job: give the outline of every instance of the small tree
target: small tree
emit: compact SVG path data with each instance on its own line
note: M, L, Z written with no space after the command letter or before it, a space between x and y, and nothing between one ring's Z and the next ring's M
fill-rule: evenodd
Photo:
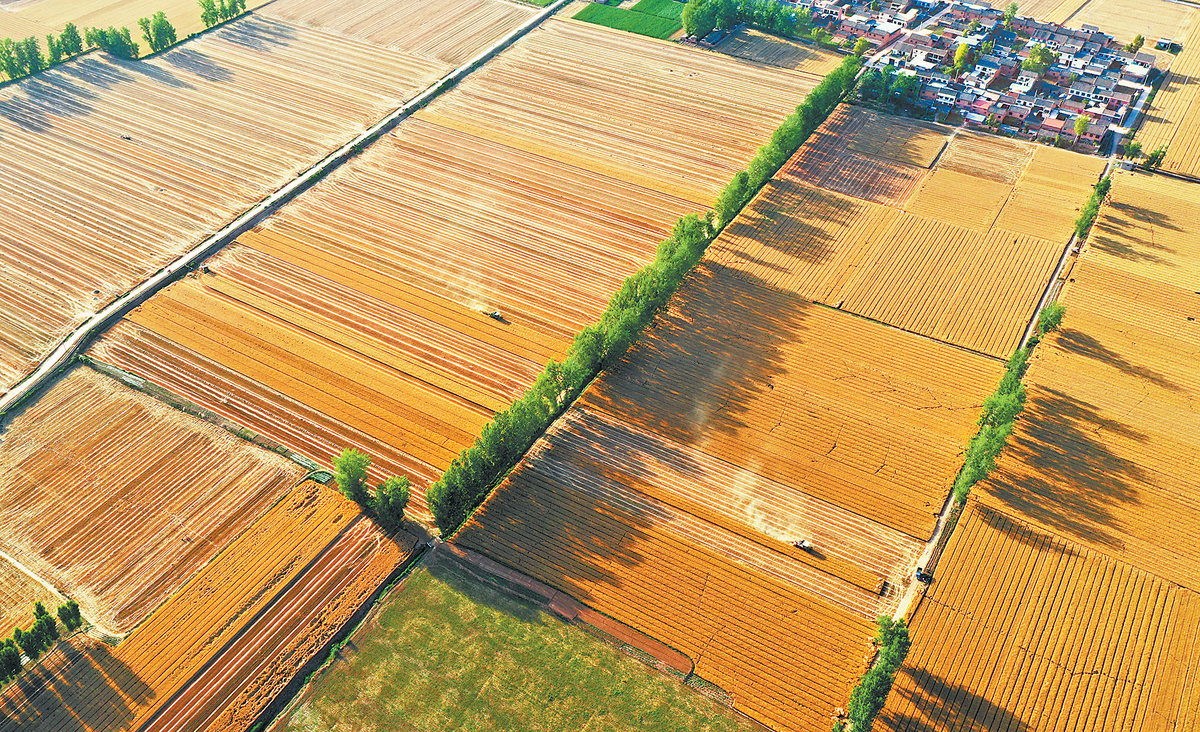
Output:
M965 43L961 43L956 50L954 60L954 68L956 72L962 70L966 65L969 57L970 51L969 45Z
M1058 55L1042 44L1036 44L1030 48L1029 56L1022 63L1022 69L1033 71L1040 74L1044 72L1057 61Z
M861 57L873 46L866 38L859 38L856 42L853 48L853 55Z
M402 525L404 518L404 511L410 496L410 485L408 477L390 477L380 484L376 490L373 505L376 516L380 524L388 530L392 530Z
M32 36L18 43L23 47L23 54L26 74L34 74L45 68L46 64L36 37Z
M200 9L201 19L207 29L215 25L221 20L221 16L217 8L215 0L199 0L198 3Z
M88 45L97 46L110 53L121 58L134 59L138 58L140 48L137 43L132 40L132 36L128 28L123 27L119 29L112 27L107 29L97 28L90 28L86 30L85 35Z
M1088 131L1092 119L1087 114L1079 114L1074 121L1074 131L1077 142L1080 138L1080 137Z
M1167 152L1167 145L1162 145L1147 155L1146 159L1143 164L1143 166L1146 170L1157 168L1163 161Z
M367 470L372 460L368 455L353 448L346 448L334 461L336 472L336 480L340 490L345 497L365 508L369 506L369 498L367 490Z
M156 53L176 43L176 31L166 17L164 11L159 11L149 18L142 18L138 21L144 38L149 46L152 53Z
M1129 159L1136 160L1142 156L1142 146L1140 142L1132 139L1124 144L1124 156Z
M1125 45L1124 50L1131 53L1136 53L1143 47L1145 39L1143 35L1137 34L1131 42Z
M1011 29L1012 22L1015 18L1018 11L1018 4L1012 1L1006 8L1003 14L1004 26L1007 29Z
M7 639L0 647L0 683L5 682L17 675L21 670L20 651L11 639Z
M59 36L58 41L59 47L65 57L69 58L83 52L83 42L77 27L72 23L69 22L65 24L62 32Z
M739 171L719 196L713 208L716 214L716 224L718 228L723 227L736 216L748 198L750 185L748 172Z
M1066 310L1065 306L1056 301L1049 304L1040 311L1036 328L1039 336L1043 336L1059 327Z

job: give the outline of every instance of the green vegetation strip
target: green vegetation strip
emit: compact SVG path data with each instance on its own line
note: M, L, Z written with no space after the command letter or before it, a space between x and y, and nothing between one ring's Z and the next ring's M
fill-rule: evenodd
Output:
M1106 176L1094 186L1093 193L1080 212L1075 225L1075 234L1082 241L1086 238L1098 214L1100 208L1111 187L1111 176Z
M519 730L661 730L685 732L708 730L753 729L726 709L664 675L655 674L588 633L542 611L539 606L477 578L451 558L435 555L403 581L342 651L341 658L316 677L309 696L290 713L285 729L304 731L352 729L362 732L409 729L415 732Z
M848 704L846 721L835 723L833 731L869 732L891 689L896 673L905 659L910 646L909 632L903 620L895 620L882 615L877 621L879 628L874 642L878 650L878 657L853 690Z
M526 394L506 410L496 414L473 445L465 449L427 493L428 504L444 538L457 530L558 415L565 411L598 372L619 360L696 264L716 234L740 210L827 117L853 85L862 60L850 55L815 87L758 152L747 171L739 172L718 199L716 213L685 216L677 221L670 237L658 246L655 260L628 278L619 291L612 296L600 321L577 334L564 362L551 361Z
M682 28L682 23L675 19L607 6L596 3L591 3L573 16L575 19L663 40L668 39Z

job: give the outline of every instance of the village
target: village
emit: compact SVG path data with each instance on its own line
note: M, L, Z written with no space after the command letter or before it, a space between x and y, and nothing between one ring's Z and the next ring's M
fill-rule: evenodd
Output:
M834 40L848 47L864 40L872 46L869 65L910 112L939 120L962 123L1019 138L1072 146L1084 152L1109 152L1134 124L1153 87L1179 48L1174 38L1117 39L1094 26L1069 27L1021 16L1015 3L1003 9L955 1L917 0L858 3L847 0L800 0L799 5L811 10L814 27L826 27Z

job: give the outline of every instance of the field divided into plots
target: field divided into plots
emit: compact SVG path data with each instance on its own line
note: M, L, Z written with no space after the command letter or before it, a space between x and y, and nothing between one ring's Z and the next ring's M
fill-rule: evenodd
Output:
M1115 177L1112 191L1062 299L1068 309L1060 331L1039 349L1026 379L1031 385L1026 417L1021 420L995 477L983 485L980 500L1003 510L1015 511L1044 527L1200 592L1200 553L1192 543L1177 540L1200 527L1200 419L1193 408L1200 391L1200 297L1195 292L1200 269L1200 246L1194 234L1200 224L1195 202L1200 185L1146 174L1121 173Z
M876 728L904 732L975 729L1003 732L1022 730L1103 730L1141 732L1196 729L1200 695L1200 595L970 501L937 568L937 577L912 618L911 629L917 640L900 672Z
M1163 169L1194 178L1200 178L1200 23L1197 23L1182 43L1184 48L1172 61L1167 77L1155 96L1153 104L1147 106L1143 112L1144 116L1135 138L1142 144L1144 154L1163 146L1167 146L1167 154L1162 164Z
M205 26L201 20L198 4L193 0L20 0L15 3L5 3L13 9L2 13L27 23L35 24L43 30L27 32L23 35L37 35L42 42L46 33L52 31L57 34L69 21L81 29L89 27L129 26L144 55L148 52L147 45L141 36L137 23L140 18L148 17L159 11L164 12L176 30L179 38L204 30ZM246 8L252 10L270 0L246 0ZM0 20L0 37L25 37L3 32L5 22Z
M822 126L735 222L728 226L712 247L710 256L721 264L809 299L988 355L1004 358L1017 345L1070 235L1074 219L1103 167L1102 160L959 131L952 139L943 128L878 115L859 108L843 106ZM1054 204L1049 212L1037 209L1048 201Z
M6 527L0 548L79 603L85 616L111 632L128 632L294 484L302 472L298 466L162 404L82 366L74 370L9 425L0 444L0 524Z
M1019 4L1019 15L1075 28L1088 24L1097 26L1123 43L1130 41L1138 34L1144 35L1149 48L1160 37L1171 38L1180 43L1194 23L1196 14L1192 5L1164 0L1028 0ZM1003 9L1008 3L1003 0L992 0L987 4Z
M1029 397L994 474L974 488L973 497L936 568L934 583L913 617L914 646L887 705L888 728L898 730L1179 730L1200 728L1200 551L1187 539L1200 527L1200 419L1195 410L1200 373L1200 300L1194 288L1200 272L1200 246L1194 234L1200 219L1194 204L1200 185L1144 173L1120 172L1060 300L1067 308L1061 327L1037 348L1026 376Z
M498 1L456 0L451 6L415 1L396 4L397 17L373 18L362 41L342 31L315 28L326 10L317 3L282 5L291 21L256 12L143 62L123 61L95 52L0 90L0 136L13 155L0 178L0 193L9 203L0 215L0 300L0 388L9 388L76 325L416 94L451 70L459 57L483 49L492 37L512 29L528 12ZM474 13L473 35L465 36L451 21L459 4ZM406 24L415 17L425 19L418 32ZM413 18L399 11L416 8Z
M414 547L412 538L387 539L335 490L308 481L291 492L114 650L86 636L77 636L0 694L1 730L31 727L52 732L71 730L194 729L242 729L282 685L323 646Z
M205 271L158 294L110 332L91 352L323 463L351 444L373 455L373 480L402 473L414 480L413 510L424 515L423 493L495 413L525 391L550 359L562 357L576 332L596 320L624 279L648 261L677 218L711 205L716 187L700 189L687 171L705 170L725 182L817 82L817 75L771 68L585 24L555 19L537 30L206 264ZM731 105L696 87L697 78L716 88L753 90L753 103ZM513 121L542 126L526 138L517 137ZM621 159L598 153L604 148L620 149ZM637 73L652 80L639 86L630 79Z

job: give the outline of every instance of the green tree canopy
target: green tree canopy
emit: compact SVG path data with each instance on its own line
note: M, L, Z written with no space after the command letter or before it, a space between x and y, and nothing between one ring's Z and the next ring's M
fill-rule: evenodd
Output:
M1058 55L1052 51L1043 44L1036 44L1030 48L1029 57L1022 62L1022 69L1029 70L1038 73L1043 73L1058 60Z
M368 506L367 473L371 460L368 455L353 448L346 448L334 461L336 473L336 480L340 490L345 497L357 503L364 508Z

